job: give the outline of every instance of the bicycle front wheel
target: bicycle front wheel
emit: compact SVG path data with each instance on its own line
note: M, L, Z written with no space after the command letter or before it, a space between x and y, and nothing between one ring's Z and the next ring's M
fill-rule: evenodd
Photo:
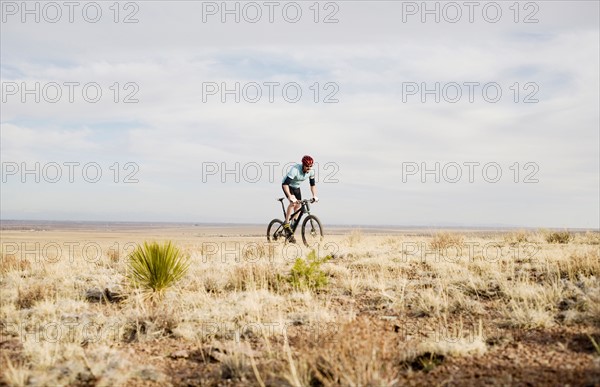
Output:
M323 228L320 221L317 217L313 215L309 215L304 221L302 227L302 236L304 244L308 247L314 246L316 244L320 243L323 239Z
M275 242L279 240L284 240L285 238L285 233L283 227L283 221L282 221L278 219L273 219L269 224L267 230L267 240L270 242Z

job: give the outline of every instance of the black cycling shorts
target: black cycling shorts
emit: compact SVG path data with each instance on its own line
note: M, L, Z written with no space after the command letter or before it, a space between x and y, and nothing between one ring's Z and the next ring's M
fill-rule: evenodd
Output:
M295 187L288 186L291 194L294 195L297 200L302 200L301 193L301 191L299 187L297 188L293 188ZM282 185L282 189L287 199L287 195L285 193L285 191Z

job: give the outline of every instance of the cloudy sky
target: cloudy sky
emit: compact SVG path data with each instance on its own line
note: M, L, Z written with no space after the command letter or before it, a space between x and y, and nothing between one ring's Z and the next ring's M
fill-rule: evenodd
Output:
M167 1L47 3L2 1L1 48L2 103L1 107L2 219L214 222L264 223L281 213L274 198L281 197L280 181L289 165L309 153L317 162L319 204L312 209L327 224L455 226L600 227L599 8L598 1L474 2L401 2L382 1L288 2L223 2ZM310 197L307 182L302 193Z

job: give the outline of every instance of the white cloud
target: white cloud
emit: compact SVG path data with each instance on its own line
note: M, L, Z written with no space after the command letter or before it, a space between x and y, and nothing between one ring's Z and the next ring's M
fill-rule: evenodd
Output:
M599 123L598 3L539 2L538 24L514 23L506 2L501 23L492 24L479 20L474 23L402 23L402 2L340 2L339 24L312 23L308 7L301 23L202 23L202 4L190 2L145 2L140 4L138 24L123 25L104 18L100 23L20 23L10 20L2 25L2 82L58 82L79 82L77 93L85 83L96 82L102 89L102 99L96 103L86 102L79 93L72 104L65 97L59 102L22 103L19 95L2 95L9 100L2 107L2 160L67 160L134 161L140 165L140 183L126 192L106 188L113 200L98 200L98 212L148 219L142 208L152 205L156 218L189 220L196 215L216 222L230 204L225 198L258 195L277 196L278 183L241 184L202 183L202 163L287 162L310 152L321 161L339 164L339 184L321 185L324 194L336 199L322 211L334 222L423 224L441 222L598 227ZM510 165L533 162L539 165L539 184L514 184L510 179L495 185L480 180L474 184L423 184L417 181L401 182L402 162L473 162L502 164L504 176L511 176ZM403 104L402 85L407 82L433 83L496 82L503 89L500 103L485 102L478 87L474 103L468 103L465 87L460 102L421 103L419 93ZM25 194L35 187L10 184L3 187L3 214L27 215L23 208L38 209L40 214L70 214L75 217L98 216L69 200L54 200L52 212ZM202 82L259 83L264 97L257 103L221 103L219 93L203 103ZM303 94L300 103L287 103L277 88L274 103L269 103L264 82L300 83ZM237 221L251 222L271 207L259 205L250 210L240 206ZM336 105L321 102L332 89L322 89L327 81L339 85ZM356 214L347 212L365 198L384 197L368 204L369 212ZM524 88L525 82L535 82L539 103L525 104L521 100L536 88ZM196 200L212 203L195 213L172 203L192 205ZM90 197L99 199L98 186L78 187ZM139 103L123 104L123 98L133 91ZM319 103L313 103L315 81L320 83ZM520 83L519 103L513 103L515 81ZM120 90L115 104L115 81ZM139 89L123 86L132 81ZM144 200L134 199L142 191Z

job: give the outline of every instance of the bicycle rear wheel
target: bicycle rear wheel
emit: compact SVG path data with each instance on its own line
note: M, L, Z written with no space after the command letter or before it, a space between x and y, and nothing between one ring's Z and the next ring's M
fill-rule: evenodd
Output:
M318 218L314 215L309 215L304 221L302 227L302 236L304 244L308 247L314 246L316 244L320 243L323 239L323 228Z
M267 240L270 242L275 242L279 240L285 240L286 235L283 227L283 221L277 219L273 219L269 224L267 230Z

